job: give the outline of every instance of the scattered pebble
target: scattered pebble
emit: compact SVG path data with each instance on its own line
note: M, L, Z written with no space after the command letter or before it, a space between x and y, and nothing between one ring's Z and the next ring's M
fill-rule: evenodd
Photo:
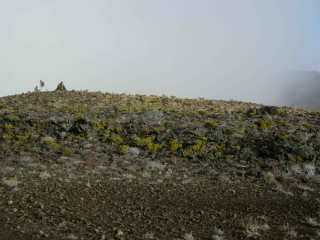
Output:
M79 238L77 236L73 234L69 234L67 237L67 239L72 240L76 240Z
M146 168L152 170L156 170L163 171L165 168L167 166L158 161L148 161L146 164Z
M148 240L154 239L154 234L152 233L147 233L143 235L143 239L150 239Z
M311 163L306 163L308 164L303 164L304 173L307 178L311 178L311 177L315 176L316 170L316 169L315 165Z
M310 225L314 227L320 227L320 223L314 218L310 217L307 217L306 220L306 222Z
M265 172L264 179L265 181L270 184L274 184L278 185L278 182L275 177L273 173L269 172L267 172L266 174Z
M46 171L42 172L39 174L39 177L43 180L45 180L51 178L51 175Z
M25 164L29 164L33 162L33 159L29 156L22 156L19 160L20 163Z
M220 228L216 228L214 229L214 233L211 237L211 240L223 240L224 238L224 233Z
M164 177L167 178L168 178L172 177L173 173L173 172L171 168L167 170Z
M14 171L16 169L13 167L6 166L8 167L5 167L1 169L2 173L6 174Z
M3 178L2 181L4 184L11 188L13 188L17 187L19 182L18 181L16 177L13 177L9 178Z
M186 233L183 237L184 240L195 240L195 239L192 234L193 233Z
M120 229L116 229L115 232L115 236L117 240L121 240L124 239L124 232Z

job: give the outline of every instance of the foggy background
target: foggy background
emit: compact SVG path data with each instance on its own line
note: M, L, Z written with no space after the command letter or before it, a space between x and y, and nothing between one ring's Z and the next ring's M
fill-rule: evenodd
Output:
M59 81L63 80L68 89L82 89L129 93L174 95L182 97L203 97L211 99L231 99L270 104L290 104L292 95L302 95L308 98L312 93L317 100L320 76L316 74L320 67L320 0L314 0L133 0L14 0L8 1L0 0L0 96L15 94L32 90L41 78L46 83L48 91L54 89ZM317 77L309 79L310 70ZM318 91L308 92L309 86ZM307 90L300 91L302 87Z

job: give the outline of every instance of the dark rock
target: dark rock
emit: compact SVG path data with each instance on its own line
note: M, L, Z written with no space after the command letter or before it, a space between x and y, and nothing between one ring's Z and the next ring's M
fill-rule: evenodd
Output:
M48 134L51 135L55 136L59 138L64 138L66 134L71 128L73 125L72 121L69 118L65 117L57 116L53 116L49 118L48 122L50 127L48 129Z
M259 110L259 113L263 114L276 115L279 113L278 108L279 107L271 106L263 106L265 107L261 107Z
M68 131L74 134L87 133L87 131L88 131L90 127L90 123L87 119L83 118L80 118L76 120L73 124L70 130Z
M141 120L145 123L149 125L157 125L161 124L161 120L162 121L164 117L164 113L160 111L146 111L148 112L144 112L141 116Z
M60 82L55 90L56 91L67 91L67 90L63 82Z

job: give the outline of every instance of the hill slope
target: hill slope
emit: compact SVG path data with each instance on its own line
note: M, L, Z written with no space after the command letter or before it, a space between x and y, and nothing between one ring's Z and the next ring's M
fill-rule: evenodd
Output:
M320 113L284 107L263 106L250 103L187 99L168 97L65 91L30 93L0 98L0 176L2 180L0 187L0 224L6 227L0 230L0 235L15 239L112 239L229 239L259 238L264 239L283 239L294 230L297 238L316 236L320 207L315 204L319 199ZM273 219L272 214L278 215L280 223ZM172 223L178 224L172 229Z

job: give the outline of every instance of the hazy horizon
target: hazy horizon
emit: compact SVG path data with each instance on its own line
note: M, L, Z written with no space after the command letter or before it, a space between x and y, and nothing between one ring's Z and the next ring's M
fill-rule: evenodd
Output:
M261 1L247 0L237 1L201 0L197 1L187 0L116 0L90 0L48 1L32 0L24 2L13 0L0 8L2 19L0 23L0 47L1 81L0 96L32 91L40 79L46 82L47 88L51 90L62 80L69 89L85 89L96 91L141 94L174 95L182 97L202 97L212 99L230 99L270 104L279 104L278 95L282 87L289 83L289 79L276 77L279 72L306 70L320 70L320 1L316 0L277 0Z

